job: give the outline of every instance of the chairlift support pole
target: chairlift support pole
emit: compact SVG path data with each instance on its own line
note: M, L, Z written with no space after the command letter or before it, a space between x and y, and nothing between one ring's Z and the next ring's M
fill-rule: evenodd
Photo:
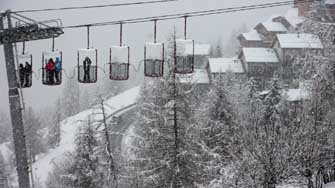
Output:
M26 143L24 131L23 120L23 116L20 97L18 80L16 74L14 55L13 44L11 43L5 43L4 46L4 50L6 65L8 83L9 91L9 99L11 119L13 135L13 140L15 148L15 153L19 187L22 188L30 188L29 168L27 154ZM11 20L10 11L7 11L1 15L0 22L0 29L4 30L5 28L3 20L7 16L8 25L8 29L11 30L12 28L12 24Z
M24 129L23 118L22 104L20 98L20 88L17 77L15 64L13 44L16 45L16 43L28 41L45 39L59 36L64 33L60 24L56 27L52 27L42 23L35 21L31 19L12 12L8 9L5 13L0 13L0 30L3 32L0 32L0 45L4 45L4 51L7 76L9 92L9 103L11 119L16 161L16 168L18 176L18 180L19 188L30 188L30 183L28 159ZM28 24L24 26L19 27L13 27L12 22L12 18L18 19L16 17L28 20ZM27 35L21 35L22 30L30 34ZM5 29L4 19L7 18L7 26ZM10 15L14 13L13 17Z

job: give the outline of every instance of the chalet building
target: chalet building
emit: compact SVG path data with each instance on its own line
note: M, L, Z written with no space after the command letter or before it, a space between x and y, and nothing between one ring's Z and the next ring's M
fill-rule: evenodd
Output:
M242 62L236 57L232 57L234 58L210 58L209 61L209 70L211 78L211 82L212 81L225 77L228 74L233 74L235 78L242 81L243 80L245 80L246 76L246 71L244 66L243 68Z
M241 34L237 37L239 41L241 47L265 47L265 46L263 42L263 37L255 30L253 28L250 32Z
M299 76L294 74L293 66L294 60L296 55L300 53L304 53L308 52L310 54L323 54L323 46L321 41L317 35L304 33L293 33L289 34L278 34L274 48L281 62L281 74L284 80L290 85L291 80ZM295 67L299 69L302 67Z
M273 46L275 38L276 38L276 34L284 33L288 32L287 28L281 23L277 22L267 21L268 22L263 22L258 24L255 28L256 31L264 37L263 39L264 47L270 48Z
M239 56L239 58L246 70L248 78L253 77L257 82L258 80L259 88L260 89L266 88L267 85L269 80L273 77L274 73L277 72L280 66L280 62L274 49L270 48L243 48L241 53Z
M300 16L299 15L298 11L300 11L296 8L292 8L287 11L287 13L283 16L278 16L273 18L272 21L274 22L278 22L284 25L287 30L291 32L297 31L295 30L303 23L304 19L304 17Z
M298 15L301 16L306 16L310 10L312 5L312 2L310 1L302 2L302 0L294 0L294 8L297 8L298 10Z

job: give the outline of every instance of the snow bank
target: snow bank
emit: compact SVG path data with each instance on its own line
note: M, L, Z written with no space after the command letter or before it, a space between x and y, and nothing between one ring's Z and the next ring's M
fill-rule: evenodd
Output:
M0 144L0 153L4 159L5 163L8 164L9 164L9 163L11 159L12 154L13 156L13 152L10 148L10 144L12 143L8 142L7 142Z
M42 183L46 182L48 174L52 170L54 162L61 159L66 153L74 150L75 148L74 139L75 141L75 134L80 126L81 127L90 116L94 122L102 119L102 114L96 114L100 111L93 108L82 112L72 117L70 117L61 122L61 138L60 145L57 147L48 151L46 154L43 154L38 157L37 162L33 164L33 167L35 179ZM105 102L106 108L106 112L107 116L114 114L117 115L124 113L124 111L120 110L126 108L136 103L140 91L140 87L138 86L124 92L116 96L111 98Z
M331 182L326 184L325 183L324 188L335 188L335 182Z

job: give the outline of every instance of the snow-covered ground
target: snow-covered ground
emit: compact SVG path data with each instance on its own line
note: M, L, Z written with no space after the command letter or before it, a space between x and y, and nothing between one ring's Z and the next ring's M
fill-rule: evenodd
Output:
M99 114L99 110L93 108L82 112L72 117L70 117L61 122L61 138L60 145L53 149L51 149L46 153L39 156L36 163L33 164L33 168L34 172L35 180L43 184L47 181L48 173L53 169L53 163L58 160L61 160L64 155L68 152L74 151L75 147L74 141L75 139L75 133L77 132L78 128L82 126L89 117L94 121L98 121L102 119L102 115ZM116 96L111 98L105 102L106 108L106 115L109 116L115 113L115 115L119 115L123 113L129 109L129 106L136 104L137 98L139 94L140 87L135 87ZM123 112L122 109L127 109Z
M10 144L12 143L8 142L7 142L0 144L0 153L4 159L5 163L8 164L10 163L11 158L13 154L12 150L10 148Z
M331 182L326 184L325 183L324 188L335 188L335 182Z

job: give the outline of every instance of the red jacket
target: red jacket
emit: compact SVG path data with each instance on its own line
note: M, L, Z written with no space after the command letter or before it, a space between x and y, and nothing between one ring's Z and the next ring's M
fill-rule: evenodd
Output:
M55 63L53 61L49 61L46 66L46 69L49 71L53 71L55 68Z

